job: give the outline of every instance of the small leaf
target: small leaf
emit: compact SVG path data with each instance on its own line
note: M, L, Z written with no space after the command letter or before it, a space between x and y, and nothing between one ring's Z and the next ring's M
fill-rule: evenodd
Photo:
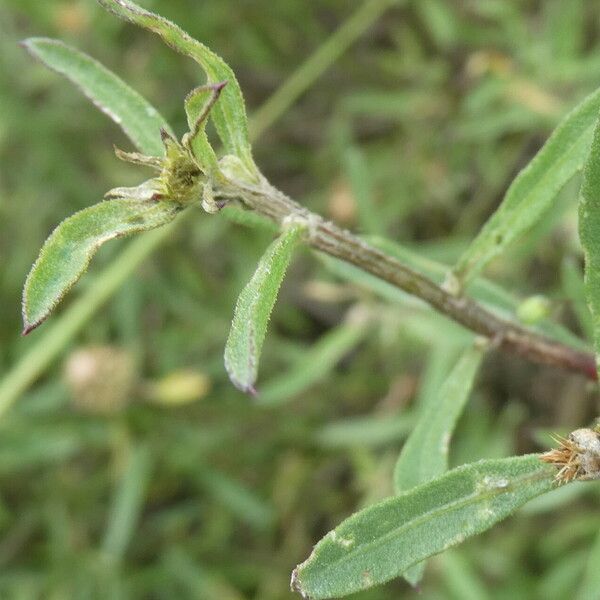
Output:
M268 323L279 289L295 248L305 227L299 224L295 224L288 227L269 247L261 259L253 276L238 298L230 331L225 350L225 366L232 383L241 391L253 393L256 379L260 355Z
M481 345L475 344L464 352L437 394L437 402L429 402L420 414L416 425L403 447L396 465L394 475L394 488L397 493L408 490L415 486L433 479L448 469L448 459L449 445L456 423L462 412L469 396L484 353ZM421 580L425 565L419 562L402 575L414 586Z
M311 600L341 597L385 582L399 575L415 564L462 542L469 537L484 531L513 512L529 500L553 489L554 470L541 463L537 454L496 460L485 460L457 468L436 479L356 513L326 535L315 547L310 557L295 569L292 578L292 588Z
M168 125L158 111L136 92L115 75L98 62L85 54L57 40L42 38L31 38L22 42L25 48L48 67L65 76L82 90L85 95L101 110L120 126L138 149L145 154L160 156L165 153L160 134L161 127L170 131Z
M220 99L211 112L218 134L225 147L227 153L237 156L251 173L257 172L253 159L248 134L248 125L243 96L239 85L231 68L217 55L171 22L143 8L128 0L99 0L100 4L117 16L159 35L165 43L177 51L191 58L201 65L207 76L208 84L216 84L227 80L228 84L224 89Z
M184 139L184 145L188 145L192 153L206 172L210 174L216 171L218 162L216 155L209 141L205 130L206 120L212 107L219 97L226 82L223 83L197 87L189 93L185 100L185 108L190 132Z
M23 306L24 334L28 333L42 323L86 270L92 257L103 243L112 239L158 227L173 220L180 208L177 204L170 202L152 202L121 199L105 201L80 211L63 221L52 233L46 241L26 280L23 295Z
M484 353L483 347L476 343L464 352L443 384L437 395L437 402L429 404L420 415L417 423L402 450L395 468L394 479L395 492L399 493L432 479L447 470L449 443L457 421L461 414L468 399Z
M596 362L600 367L600 226L600 119L598 119L593 141L587 162L585 166L579 204L579 235L585 258L585 270L584 281L586 298L592 317L594 344L596 352Z
M513 242L527 231L551 208L553 201L563 187L583 166L591 144L595 120L600 108L600 89L589 96L565 117L527 167L521 171L509 188L501 205L483 227L481 231L462 256L453 270L454 275L458 281L463 286L491 260L502 252Z

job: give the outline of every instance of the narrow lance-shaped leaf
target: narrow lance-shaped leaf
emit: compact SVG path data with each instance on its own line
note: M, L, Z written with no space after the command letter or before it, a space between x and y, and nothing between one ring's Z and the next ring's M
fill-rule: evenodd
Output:
M453 271L459 285L464 285L492 259L501 253L513 242L532 227L550 208L559 191L584 165L591 143L595 121L600 105L600 89L589 96L565 117L527 167L521 171L509 188L501 205L484 226L481 231L459 260Z
M579 235L585 258L585 295L592 316L593 332L597 365L600 365L599 357L600 353L600 119L598 119L593 141L587 162L585 166L579 205Z
M233 384L241 391L255 393L254 386L256 380L259 360L269 318L275 303L277 295L294 250L305 228L303 224L293 224L286 228L282 233L269 247L260 260L255 273L238 298L230 331L225 350L225 367Z
M91 57L57 40L42 38L30 38L23 42L24 47L34 56L50 68L66 77L72 82L101 110L117 123L140 151L146 154L157 156L164 154L164 148L160 135L161 128L171 131L169 126L155 108L119 78Z
M420 414L416 425L403 447L395 468L394 477L395 492L400 493L436 477L447 470L449 446L453 431L469 397L475 377L480 366L484 351L482 345L476 344L464 352L437 394L437 402L429 403ZM421 561L402 575L414 586L419 582L423 574L425 563Z
M189 148L204 170L211 174L217 170L217 157L208 139L205 129L207 117L221 93L227 82L197 87L189 93L185 100L185 108L190 132L184 138L184 142Z
M175 203L166 201L162 202L155 202L122 199L101 202L76 213L62 222L47 239L25 282L23 301L24 334L28 333L43 322L64 296L73 286L85 271L91 259L101 245L109 240L138 232L145 231L161 226L173 220L181 207Z
M418 421L402 450L395 468L394 479L395 492L400 493L432 479L447 470L449 445L456 423L462 413L471 392L473 383L484 354L484 347L477 343L464 352L438 392L438 402L432 403L420 414Z
M513 512L529 500L552 489L555 470L541 463L537 454L496 460L486 460L457 468L436 479L363 510L350 517L323 538L315 547L310 557L296 568L292 576L292 588L311 600L341 597L382 583L396 577L418 562L461 543L469 537L484 531Z
M214 84L225 81L229 83L223 91L221 98L211 113L219 136L227 152L239 158L252 175L256 172L249 141L247 117L242 92L231 68L217 55L171 22L143 8L128 0L98 0L107 10L120 17L157 34L173 49L191 58L201 65L207 76L208 83Z

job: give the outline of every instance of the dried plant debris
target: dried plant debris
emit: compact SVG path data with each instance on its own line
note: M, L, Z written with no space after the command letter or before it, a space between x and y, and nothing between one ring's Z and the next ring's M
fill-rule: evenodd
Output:
M595 480L600 479L600 429L597 425L594 429L584 428L578 429L569 434L567 438L555 436L555 440L559 446L541 455L541 460L554 465L559 469L556 475L556 481L561 484L577 480Z

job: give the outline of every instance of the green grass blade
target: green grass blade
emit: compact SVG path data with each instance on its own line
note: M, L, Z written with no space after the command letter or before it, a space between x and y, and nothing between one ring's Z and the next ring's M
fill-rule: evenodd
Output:
M464 352L437 394L437 402L428 404L420 414L417 423L402 449L394 471L394 489L398 494L420 484L431 480L447 470L449 445L454 429L469 397L475 377L479 369L484 353L483 347L475 345ZM418 563L402 574L413 587L421 580L425 567L425 563Z
M159 156L165 154L160 135L160 128L170 129L167 123L154 107L119 78L98 62L87 55L57 40L42 38L31 38L24 41L23 45L31 54L53 70L63 75L72 82L103 112L122 128L138 150L148 155Z
M506 517L529 500L553 489L555 470L540 462L537 454L496 460L486 460L457 468L434 480L358 512L325 536L316 546L309 558L295 569L292 578L292 588L312 600L340 597L390 580L422 560L461 543L467 538L482 532Z
M25 282L23 297L23 310L24 334L28 333L41 324L85 272L93 256L102 244L110 240L137 232L146 231L166 224L173 220L180 208L177 204L170 202L152 202L129 200L111 200L100 203L79 211L59 224L46 241Z
M225 350L225 367L232 382L240 391L254 393L254 384L256 380L259 360L269 318L275 303L277 295L295 247L299 241L304 229L304 225L291 225L271 244L261 259L253 276L239 296Z
M598 534L592 546L585 570L583 579L577 593L576 600L593 600L600 597L600 570L598 566L600 563L600 534Z
M359 447L376 447L385 446L398 441L406 437L413 427L415 422L414 413L403 411L395 415L390 414L370 416L350 417L332 422L317 429L314 436L315 441L321 448L336 449L342 448L349 449L355 449Z
M561 280L562 290L564 294L568 299L579 324L581 331L585 334L588 339L592 340L594 328L591 314L586 301L585 286L584 279L581 266L574 260L567 258L561 263Z
M491 594L488 590L487 581L482 580L471 561L458 550L453 550L444 554L441 563L441 577L444 581L446 587L453 598L459 598L462 600L492 600Z
M268 530L273 524L275 520L275 515L271 506L253 491L239 482L229 477L224 473L216 469L211 469L202 465L197 472L196 479L204 491L215 499L222 506L234 514L240 520L257 530Z
M150 478L152 462L148 446L142 446L131 449L123 476L116 489L115 494L109 516L109 520L102 546L103 553L113 562L117 563L122 560L142 511L145 497Z
M229 582L221 576L215 574L198 562L197 557L189 555L182 547L170 545L166 550L163 559L166 569L174 580L178 581L183 589L188 593L184 598L195 598L202 599L217 598L221 600L244 600L244 596Z
M220 138L227 152L238 157L251 173L257 171L252 156L248 132L248 123L243 96L239 85L231 68L217 55L171 22L127 0L98 0L101 5L117 16L159 35L163 41L175 50L195 60L206 73L209 84L227 82L219 100L213 108L211 115Z
M266 382L262 388L256 403L263 406L275 406L290 401L306 390L326 377L332 371L342 358L350 352L365 336L368 330L365 321L358 322L354 321L344 323L326 333L287 371Z
M392 6L402 4L401 0L366 0L338 27L328 39L311 54L270 98L257 110L253 117L251 131L253 139L259 137L279 119L318 78L322 76L351 45L383 15L386 10Z
M588 97L566 116L526 168L521 171L509 188L501 205L483 227L481 231L459 260L453 271L458 283L464 285L490 261L531 228L550 208L559 191L584 165L592 140L594 125L600 106L600 89Z
M396 492L400 493L440 475L448 469L448 458L449 444L453 431L469 397L473 384L484 354L484 349L476 343L464 352L443 384L438 394L437 402L429 404L420 415L417 423L402 450L395 468L394 485Z
M363 152L359 148L354 146L350 146L343 155L343 163L345 174L348 179L357 208L359 216L359 224L367 233L375 235L384 233L385 228L379 213L379 209L374 200L374 192L373 177L370 166L367 162Z
M600 353L600 119L598 119L593 141L587 162L585 166L579 205L579 235L585 258L585 295L592 316L593 334L597 360Z

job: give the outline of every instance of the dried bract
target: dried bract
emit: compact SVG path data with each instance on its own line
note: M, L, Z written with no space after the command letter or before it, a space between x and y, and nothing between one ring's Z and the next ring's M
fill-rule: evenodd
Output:
M540 460L555 465L558 469L556 480L559 484L567 483L576 480L593 480L600 479L600 430L584 428L573 431L567 438L555 436L555 440L560 446L541 455Z

